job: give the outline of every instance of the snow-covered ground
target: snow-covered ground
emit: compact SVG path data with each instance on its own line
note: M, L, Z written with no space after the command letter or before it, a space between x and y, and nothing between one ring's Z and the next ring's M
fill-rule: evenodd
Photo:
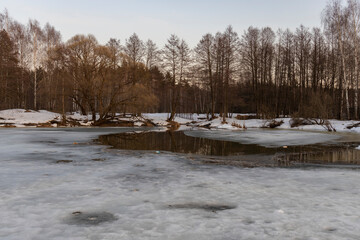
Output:
M294 146L324 143L330 144L338 142L345 138L348 139L348 137L343 134L314 131L307 131L263 129L250 129L241 132L237 131L227 131L216 129L218 130L205 130L189 131L185 131L185 134L189 136L196 137L219 140L227 141L238 142L242 144L254 144L269 148L270 147ZM355 142L360 142L360 135L356 134L356 139L353 135L350 141Z
M34 111L30 110L18 109L10 109L8 110L4 110L0 111L0 122L3 124L14 124L14 126L21 127L26 125L27 124L35 124L48 122L54 119L58 119L60 118L60 114L55 113L44 110Z
M36 111L32 110L18 109L10 109L8 110L4 110L0 111L0 126L28 127L35 126L39 124L43 124L48 123L53 120L57 121L61 121L61 114L43 110ZM67 114L67 117L81 121L83 126L89 126L90 124L87 119L90 119L90 116L84 116L78 113ZM48 125L53 127L57 127L57 124L51 124L53 125Z
M227 124L222 123L222 118L217 118L211 121L206 121L206 114L178 114L175 120L177 122L181 125L179 131L193 127L201 127L205 126L212 129L233 130L242 130L252 128L261 128L265 126L269 123L269 120L257 119L240 120L235 117L240 114L234 114L232 118L227 118ZM53 120L57 121L61 121L61 114L51 112L44 110L37 111L20 109L0 110L0 127L7 127L11 126L20 127L24 127L35 126L48 123ZM308 125L291 128L290 124L291 118L278 118L277 121L281 121L285 122L276 128L281 129L291 129L313 131L327 131L327 128L321 125ZM335 130L339 132L349 132L360 133L360 125L349 130L347 127L356 123L360 123L359 121L351 121L329 120L330 123ZM166 126L170 123L166 121L169 116L169 113L145 113L141 115L146 119L150 120L159 126ZM91 126L91 116L84 116L77 113L72 113L67 115L67 118L76 120L82 126ZM119 120L134 122L134 126L140 126L145 123L139 118L121 118L120 116ZM48 127L56 127L57 123L45 125ZM247 114L241 114L242 115L249 115Z
M176 117L175 121L181 124L186 124L191 125L192 122L197 122L192 125L197 126L206 126L213 129L234 130L242 130L252 128L261 128L265 126L269 123L269 120L258 119L254 119L240 120L235 117L238 115L242 115L244 116L249 114L233 114L232 118L226 118L226 124L222 123L222 118L217 118L211 121L206 121L206 114L188 114L186 119L181 113L180 116ZM285 122L276 128L281 129L292 129L296 130L319 131L327 131L327 128L321 125L305 125L297 127L291 127L290 122L291 118L278 118L274 120L281 121ZM347 126L352 125L360 121L346 120L348 121L334 120L328 120L332 126L336 131L345 132L349 132L360 133L360 126L348 130ZM146 118L150 119L154 122L159 125L165 125L167 124L166 120L169 115L166 113L146 113L148 114L143 114Z
M360 231L360 205L359 170L318 168L310 169L260 168L247 169L225 166L197 165L190 162L187 155L166 153L138 152L111 150L103 146L95 145L90 141L101 134L126 131L126 128L74 128L28 129L19 128L15 129L0 129L0 239L12 240L25 239L71 239L75 240L88 239L186 239L190 240L213 239L358 239ZM78 221L77 214L85 216L101 215L105 219L110 214L112 220L96 225Z

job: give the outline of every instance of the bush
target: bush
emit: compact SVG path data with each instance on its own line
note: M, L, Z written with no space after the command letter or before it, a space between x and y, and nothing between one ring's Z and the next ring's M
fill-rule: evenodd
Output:
M237 114L235 118L238 120L244 120L255 119L259 118L254 114L243 115Z
M277 117L276 111L274 110L274 106L261 105L259 111L259 115L260 115L262 119L273 119Z
M319 125L323 126L326 130L336 132L336 130L331 124L328 120L312 118L306 118L308 119L300 118L292 118L290 121L290 125L292 128L306 125Z
M299 111L295 114L292 116L297 116L303 118L311 118L324 119L328 119L334 116L333 112L334 108L334 104L333 100L330 96L329 94L325 93L315 92L311 92L308 97L308 99L307 103L302 106L300 106Z
M275 128L282 125L284 122L283 120L277 121L279 120L272 119L274 120L266 121L262 127L265 128Z
M289 122L291 127L291 128L307 125L314 125L314 122L310 121L309 119L299 118L292 118L292 120L291 118Z

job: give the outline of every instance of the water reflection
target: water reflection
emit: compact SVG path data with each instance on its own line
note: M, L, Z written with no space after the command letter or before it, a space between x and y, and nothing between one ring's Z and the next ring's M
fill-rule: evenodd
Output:
M167 151L182 153L189 153L201 155L222 156L228 156L250 154L269 153L269 151L275 153L275 149L269 149L256 145L244 145L239 143L202 138L192 137L186 135L181 131L174 132L169 131L165 132L157 132L129 133L113 134L99 137L101 143L113 146L114 148L132 150L144 150Z
M237 142L233 142L187 136L182 131L174 132L169 131L167 132L153 132L131 133L124 133L101 136L99 139L101 143L112 146L117 149L136 150L168 151L187 154L211 156L217 156L215 160L213 157L210 162L218 164L231 164L236 162L236 165L242 164L250 167L252 162L255 166L292 166L305 163L318 164L343 164L360 165L360 151L348 146L342 145L345 143L340 143L340 145L319 145L291 146L287 148L269 148L253 144L241 144Z
M356 165L360 165L360 151L353 148L341 148L337 149L330 149L314 152L298 152L283 154L276 154L273 159L277 162L279 166L291 166L295 163L299 164L303 163L320 164L339 164Z

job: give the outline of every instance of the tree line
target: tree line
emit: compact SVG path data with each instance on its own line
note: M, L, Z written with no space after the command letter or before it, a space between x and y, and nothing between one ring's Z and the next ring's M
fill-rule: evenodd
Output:
M322 118L359 119L359 52L360 0L348 0L345 5L339 0L330 0L321 14L322 28L310 28L300 25L295 31L279 29L275 31L269 27L260 28L250 27L240 35L229 25L223 32L204 34L194 49L190 48L186 41L172 34L161 49L152 40L142 41L135 32L122 45L119 39L111 39L105 44L99 44L94 35L76 35L66 42L62 41L60 32L48 23L43 28L37 20L29 20L28 24L24 25L11 18L6 10L0 14L0 109L14 108L37 109L45 109L62 113L78 111L84 114L92 114L94 122L101 123L118 112L139 115L143 112L169 112L169 120L173 120L177 113L207 113L208 118L214 118L218 112L223 120L233 112L255 113L262 118L271 118L288 115L306 117Z

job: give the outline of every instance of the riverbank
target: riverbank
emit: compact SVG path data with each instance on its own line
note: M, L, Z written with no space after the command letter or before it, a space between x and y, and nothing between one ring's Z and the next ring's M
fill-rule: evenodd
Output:
M140 118L129 115L125 116L118 114L112 119L99 126L106 127L113 127L152 126L167 127L173 130L198 127L203 128L214 129L245 130L249 128L266 128L291 129L313 131L335 131L360 133L360 121L350 120L343 121L339 120L329 120L324 122L315 119L311 121L305 120L294 125L294 119L288 118L279 118L268 120L253 118L256 116L249 114L233 114L232 118L227 118L225 123L222 122L222 118L216 118L210 121L207 119L205 114L178 114L172 123L167 122L168 113L143 113ZM66 116L67 120L66 124L63 124L61 114L44 110L37 111L21 109L0 110L0 127L88 127L93 126L90 116L85 116L78 113L68 113Z

